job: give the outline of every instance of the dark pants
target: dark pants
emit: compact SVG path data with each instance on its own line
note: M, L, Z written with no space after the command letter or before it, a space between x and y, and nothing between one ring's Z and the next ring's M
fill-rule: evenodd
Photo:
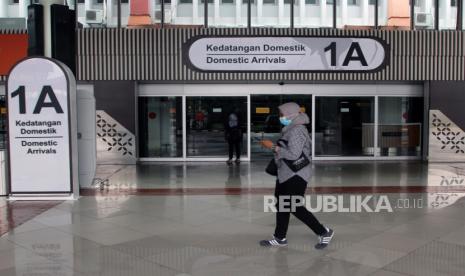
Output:
M229 159L232 159L234 151L235 151L236 155L237 160L238 159L240 158L241 148L241 141L230 141L232 140L228 141L229 149Z
M279 196L283 195L286 196L304 196L307 186L307 182L297 175L284 182L280 183L276 182L275 195L277 200L276 207L278 211L279 211ZM324 227L311 212L306 209L305 206L298 206L292 214L312 229L315 234L320 235L326 233L326 229ZM276 226L274 234L276 238L282 239L286 237L287 232L289 223L290 216L290 212L277 212L276 215ZM287 205L285 205L286 209L290 209L289 201L291 200L286 199L285 201Z

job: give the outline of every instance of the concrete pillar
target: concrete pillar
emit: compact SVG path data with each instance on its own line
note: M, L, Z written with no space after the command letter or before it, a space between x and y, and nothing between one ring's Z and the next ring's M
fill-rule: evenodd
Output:
M440 22L439 20L440 26L438 26L442 29L451 29L455 28L455 22L453 21L451 9L451 5L450 1L440 1L440 5L439 16Z
M257 23L258 25L262 25L263 23L263 0L257 0Z
M421 3L420 7L422 12L430 13L434 14L433 9L433 1L435 0L422 0Z
M170 4L171 12L171 23L176 23L177 9L177 4L178 6L177 0L171 0L171 6Z
M213 14L214 20L214 24L217 25L221 25L220 22L220 0L214 0L214 16ZM205 0L207 1L209 0Z
M341 22L342 26L350 24L352 24L348 22L348 0L341 0ZM333 0L336 1L338 0Z
M236 22L236 26L242 25L242 13L241 15L242 7L242 0L236 0L235 3L236 4L235 7L236 13L235 11Z
M366 26L370 25L369 5L369 0L362 0L362 6L361 4L362 14L362 24ZM374 23L374 20L373 21Z
M49 7L53 4L63 4L63 0L40 0L40 4L44 5L43 6L44 18L44 56L49 57L51 57L51 11L50 13L51 7Z
M299 26L304 26L305 24L305 19L306 9L305 0L299 0Z
M320 0L320 22L321 26L327 26L327 1L325 0ZM332 23L332 20L331 21Z
M25 18L27 17L27 11L28 1L24 0L19 0L18 9L18 17ZM10 1L4 0L2 0L8 2Z
M92 9L92 0L85 0L84 6L85 4L85 9L86 11Z
M192 0L192 18L193 24L197 24L198 22L198 10L199 6L198 8L199 1L197 0Z
M106 12L106 25L109 26L113 26L113 0L106 0L106 8L105 6Z
M284 13L284 0L278 0L278 24L280 25L288 25L286 24L285 24Z

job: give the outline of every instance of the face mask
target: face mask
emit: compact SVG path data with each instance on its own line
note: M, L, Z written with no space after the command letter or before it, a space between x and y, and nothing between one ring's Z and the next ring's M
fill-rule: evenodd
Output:
M287 126L291 124L292 120L289 119L285 117L280 117L279 119L281 124L285 126Z

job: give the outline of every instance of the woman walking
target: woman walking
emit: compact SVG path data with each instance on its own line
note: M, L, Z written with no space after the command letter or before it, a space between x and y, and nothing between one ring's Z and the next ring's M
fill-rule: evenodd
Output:
M323 226L314 215L303 206L298 206L293 210L286 210L280 209L280 203L284 203L278 198L283 197L287 209L290 205L291 197L295 196L303 198L307 187L307 182L311 175L311 166L308 164L302 168L295 166L297 160L309 162L311 154L311 140L305 125L310 123L307 114L300 112L300 106L295 103L291 102L279 106L280 114L280 123L285 126L282 131L281 137L276 144L269 140L265 140L261 142L264 147L271 149L274 153L274 158L277 168L277 178L275 190L276 206L277 210L276 217L276 226L273 238L260 241L260 246L287 246L287 241L286 236L291 212L295 216L309 227L319 237L319 241L315 246L316 249L323 249L329 244L334 234L333 230Z

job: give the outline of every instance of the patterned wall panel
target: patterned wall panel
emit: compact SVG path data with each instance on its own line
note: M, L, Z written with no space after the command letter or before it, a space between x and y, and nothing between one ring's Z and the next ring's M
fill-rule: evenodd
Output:
M189 81L268 81L276 80L297 81L348 81L390 80L399 81L448 80L465 80L464 65L464 36L462 31L407 31L361 30L312 29L257 28L253 29L235 28L237 29L209 28L207 29L82 29L78 31L78 80L129 80L174 82ZM325 36L373 36L385 40L390 46L390 63L384 70L373 73L216 73L202 73L191 70L184 65L182 59L182 46L185 41L197 35L250 35L259 36L282 35Z
M438 110L430 110L430 124L429 147L429 160L432 161L465 162L465 132L440 111Z
M136 164L135 135L125 128L113 118L105 112L101 110L97 110L96 114L97 138L97 164Z
M443 188L452 189L463 189L465 186L465 164L455 163L451 164L445 163L430 163L428 167L427 186L439 186ZM429 208L436 209L444 208L453 204L459 200L463 200L465 196L465 193L449 192L440 192L436 193L428 193L428 206L424 206Z

